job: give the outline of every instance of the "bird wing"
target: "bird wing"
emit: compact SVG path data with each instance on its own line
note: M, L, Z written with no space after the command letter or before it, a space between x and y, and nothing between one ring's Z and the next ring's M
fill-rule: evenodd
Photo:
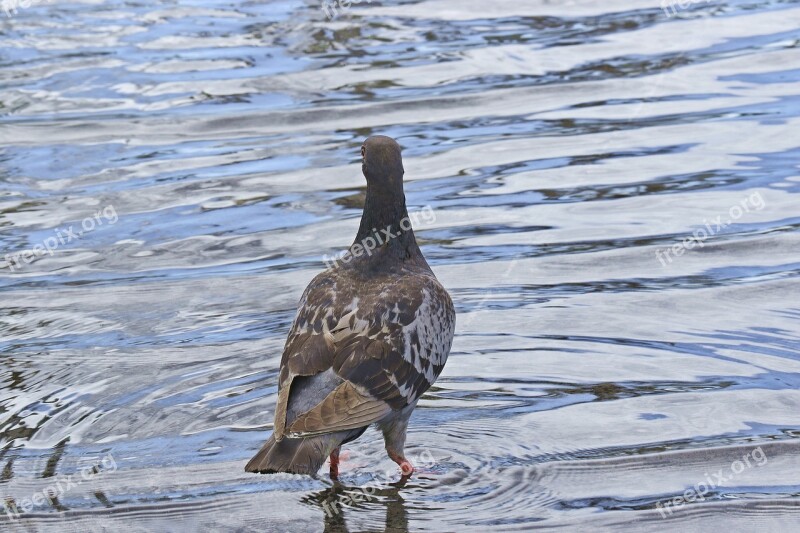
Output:
M313 281L304 295L283 355L275 420L275 438L309 436L364 427L380 420L394 410L399 410L417 400L437 378L443 367L453 334L454 314L449 296L433 277L431 283L422 283L415 291L405 287L401 294L384 294L382 299L363 307L370 315L381 319L369 321L359 317L359 307L342 312L337 319L322 309L334 309L334 296L325 280ZM445 302L441 309L432 309L436 301Z
M324 400L308 411L298 416L288 429L288 434L293 437L304 437L346 430L362 428L379 420L391 412L391 407L382 400L375 398L361 390L350 381L345 381L328 394Z

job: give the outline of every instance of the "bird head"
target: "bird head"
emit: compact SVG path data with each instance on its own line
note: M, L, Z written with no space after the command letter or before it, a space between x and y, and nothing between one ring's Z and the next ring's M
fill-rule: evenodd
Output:
M366 139L361 148L362 158L362 170L369 186L388 192L402 192L402 186L404 171L400 145L393 139L386 136L373 136Z

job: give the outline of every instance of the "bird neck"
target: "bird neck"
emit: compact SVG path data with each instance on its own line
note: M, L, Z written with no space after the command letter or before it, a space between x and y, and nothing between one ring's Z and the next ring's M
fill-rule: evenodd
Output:
M366 249L378 250L400 259L407 259L421 255L415 237L407 210L403 190L395 191L381 190L368 184L363 214L357 235L351 248L360 245Z

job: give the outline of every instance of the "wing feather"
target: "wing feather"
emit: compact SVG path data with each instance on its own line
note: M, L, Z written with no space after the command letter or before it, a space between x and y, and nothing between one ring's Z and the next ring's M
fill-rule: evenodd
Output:
M398 293L381 295L385 300L366 304L380 320L371 322L358 318L358 305L336 309L335 283L321 275L311 283L304 294L283 353L274 426L276 438L308 436L360 428L373 423L417 400L430 386L442 369L444 361L430 361L434 346L430 337L436 333L430 323L421 324L426 333L420 337L420 327L405 329L417 319L420 309L427 305L426 313L430 313L430 293L444 293L444 319L452 325L454 321L454 312L448 295L434 278L414 291L406 287ZM324 397L325 390L316 389L314 398L321 398L318 403L305 410L298 394L308 401L308 388L293 386L298 376L308 377L331 371L338 379L327 381L330 392ZM444 353L445 359L452 336L452 330ZM376 312L379 305L383 305L383 313Z
M324 433L361 428L379 420L391 412L391 407L385 402L361 391L349 381L345 381L330 393L327 398L306 413L301 415L293 422L288 431L290 437L306 437Z

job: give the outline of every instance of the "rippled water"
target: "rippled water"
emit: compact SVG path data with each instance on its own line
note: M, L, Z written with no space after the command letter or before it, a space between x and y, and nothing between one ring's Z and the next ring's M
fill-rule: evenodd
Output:
M800 167L800 7L793 1L699 1L665 14L658 0L511 1L441 0L360 3L329 22L317 2L82 2L35 3L8 18L0 11L0 253L0 355L0 497L19 507L56 481L96 464L99 472L15 517L0 510L3 529L78 531L287 531L375 531L563 528L567 530L791 530L800 524L800 303L798 299ZM460 324L448 367L412 417L408 451L426 467L403 486L375 430L348 446L341 486L303 476L248 476L242 467L270 433L281 349L302 288L355 235L364 191L358 148L366 135L395 136L404 148L410 209L432 208L435 218L416 227L425 255L456 301ZM360 493L358 486L372 486L370 497L330 513L331 504ZM41 244L54 253L19 255Z

